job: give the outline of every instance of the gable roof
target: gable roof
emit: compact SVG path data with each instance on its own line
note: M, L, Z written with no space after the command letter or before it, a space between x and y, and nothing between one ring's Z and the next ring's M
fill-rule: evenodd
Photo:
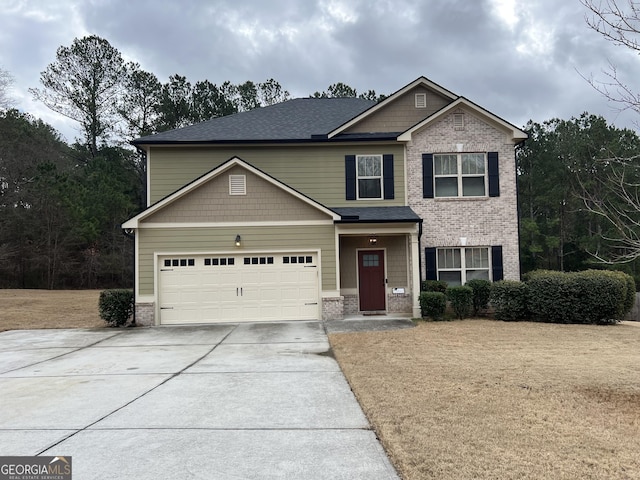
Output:
M381 109L401 96L418 86L422 86L439 94L453 101L458 98L458 96L423 76L422 76L390 95L382 101L376 104L371 108L352 118L348 121L328 133L328 138L332 138L340 134L344 131L363 120L372 114Z
M458 99L433 114L407 130L397 137L397 141L410 141L413 133L425 127L438 119L442 116L452 111L461 106L466 107L511 132L513 140L524 140L528 138L528 134L517 127L476 104L463 97L459 97Z
M133 145L184 143L233 143L291 141L312 141L318 134L325 139L328 132L373 106L377 102L358 98L299 98L268 106L213 119L189 126L139 138L133 141Z
M240 166L277 187L283 190L307 204L319 210L335 221L341 218L339 214L299 192L237 157L232 158L202 176L157 202L121 225L123 229L132 229L139 228L140 222L144 220L165 207L203 185L213 178L222 174L235 166Z
M380 102L358 98L345 97L341 98L298 98L272 105L213 119L196 124L136 139L130 143L134 145L209 144L287 143L377 140L406 141L411 138L411 134L456 107L463 105L506 129L512 131L514 140L523 140L528 137L522 130L474 103L421 76L392 94ZM349 129L382 109L416 87L423 87L449 100L447 106L405 131L346 133Z

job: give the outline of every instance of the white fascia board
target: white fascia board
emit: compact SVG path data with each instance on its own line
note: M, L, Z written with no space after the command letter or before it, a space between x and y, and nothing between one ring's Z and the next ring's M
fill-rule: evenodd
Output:
M407 130L397 137L397 141L404 142L411 141L413 133L425 127L458 107L462 106L492 121L512 133L512 139L517 142L529 138L525 132L485 109L477 105L463 97L460 98L435 113Z

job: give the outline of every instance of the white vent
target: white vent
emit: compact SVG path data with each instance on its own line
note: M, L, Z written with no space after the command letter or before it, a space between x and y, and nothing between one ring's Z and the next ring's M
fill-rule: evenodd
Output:
M454 124L454 129L457 130L464 130L464 115L462 114L454 114L453 118Z
M418 108L426 108L427 106L426 93L418 93L416 94L415 95L415 107Z
M229 175L229 195L246 195L246 175Z

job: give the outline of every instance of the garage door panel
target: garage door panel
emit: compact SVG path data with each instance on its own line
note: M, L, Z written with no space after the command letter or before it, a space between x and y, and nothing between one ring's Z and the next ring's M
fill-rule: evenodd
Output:
M160 321L168 324L187 323L290 320L318 319L319 279L318 269L315 265L316 254L267 254L217 256L213 254L181 258L175 257L160 259L159 285ZM166 268L167 261L172 268Z

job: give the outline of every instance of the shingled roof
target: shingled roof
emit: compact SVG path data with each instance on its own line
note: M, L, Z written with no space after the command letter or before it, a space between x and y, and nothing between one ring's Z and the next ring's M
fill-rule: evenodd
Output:
M236 143L259 142L300 142L327 139L327 134L375 105L375 101L356 98L297 98L273 105L231 115L212 119L201 123L140 138L133 141L133 145L152 144L195 143Z

